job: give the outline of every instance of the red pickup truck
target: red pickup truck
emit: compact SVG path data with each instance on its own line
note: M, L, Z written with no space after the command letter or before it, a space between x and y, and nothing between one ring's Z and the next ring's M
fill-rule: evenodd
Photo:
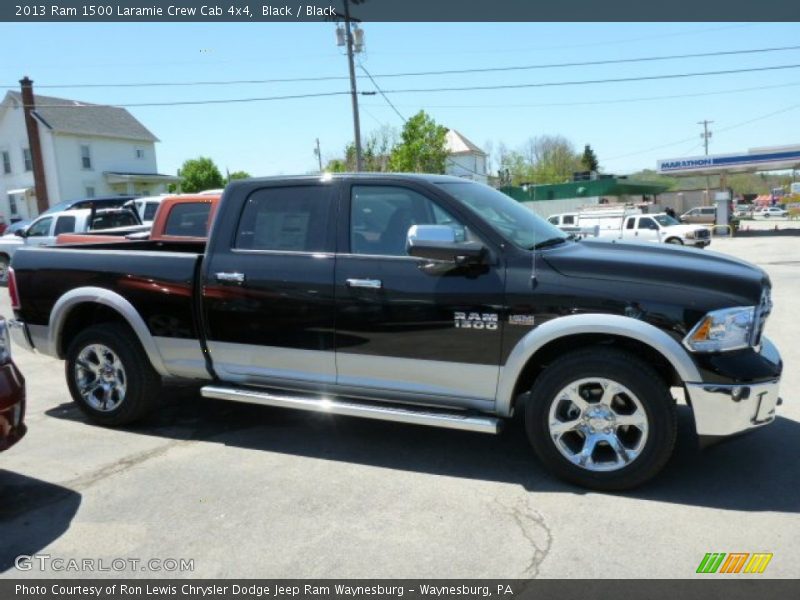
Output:
M60 245L67 244L121 242L137 239L146 239L165 242L178 241L196 242L206 240L221 195L179 195L164 198L156 214L150 231L135 233L124 236L81 234L62 234L57 237L56 244Z

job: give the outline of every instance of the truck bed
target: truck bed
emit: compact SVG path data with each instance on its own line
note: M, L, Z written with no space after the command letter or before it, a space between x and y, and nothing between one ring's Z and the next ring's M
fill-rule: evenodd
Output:
M205 245L201 243L129 241L125 242L57 246L19 249L12 262L20 295L27 299L17 317L33 325L47 325L55 304L65 293L77 290L91 293L92 287L101 295L103 289L122 295L142 317L153 336L195 339L199 338L193 299L193 292Z

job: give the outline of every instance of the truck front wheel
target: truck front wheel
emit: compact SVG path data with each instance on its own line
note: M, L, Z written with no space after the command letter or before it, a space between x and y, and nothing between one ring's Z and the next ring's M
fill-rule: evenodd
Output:
M91 420L106 426L117 426L129 424L141 418L151 410L157 401L161 385L161 379L151 365L144 351L132 332L119 323L92 326L78 334L70 344L67 353L65 366L67 383L72 397L78 406Z
M607 491L633 488L645 482L661 470L672 454L676 437L676 408L667 385L652 367L632 354L608 347L596 347L568 354L548 366L535 382L525 409L525 425L530 442L543 464L558 477L584 487Z
M666 242L668 244L680 245L684 245L683 241L679 238L672 237L672 238L667 239Z

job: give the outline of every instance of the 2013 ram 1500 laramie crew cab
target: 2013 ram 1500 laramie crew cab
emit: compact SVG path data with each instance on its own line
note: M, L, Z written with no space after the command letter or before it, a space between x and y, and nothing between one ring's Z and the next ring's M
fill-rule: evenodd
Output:
M139 241L18 250L13 262L9 286L16 318L11 330L19 343L66 361L66 376L73 399L92 420L110 426L134 422L155 405L163 377L203 380L205 397L492 433L516 411L523 411L529 440L543 463L561 478L600 490L637 486L660 470L671 456L676 436L676 404L670 388L683 387L701 439L729 436L774 420L782 362L774 346L761 334L771 307L769 278L761 269L742 261L692 249L596 241L575 241L510 198L486 186L447 176L373 174L245 180L226 187L207 244Z

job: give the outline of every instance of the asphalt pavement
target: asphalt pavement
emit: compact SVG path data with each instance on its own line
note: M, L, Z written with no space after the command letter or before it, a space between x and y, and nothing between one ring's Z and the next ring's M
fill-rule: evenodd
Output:
M782 352L786 366L782 387L784 401L775 424L703 451L696 449L690 412L682 406L677 454L653 482L633 492L614 494L588 492L562 483L545 473L528 447L521 424L516 420L497 436L297 412L201 399L194 386L167 388L159 412L144 424L121 430L90 425L70 401L61 362L15 348L14 359L27 378L29 435L0 459L0 577L112 576L145 577L450 577L691 578L706 552L767 552L775 554L762 577L797 577L800 542L800 352L797 302L800 297L800 238L762 237L745 239L715 239L710 249L748 259L766 269L774 282L774 310L766 331ZM37 553L60 559L92 559L96 568L125 560L125 569L88 573L54 568L20 571L11 566L16 555ZM5 290L0 290L0 314L11 314ZM171 570L180 560L193 561L192 570Z

